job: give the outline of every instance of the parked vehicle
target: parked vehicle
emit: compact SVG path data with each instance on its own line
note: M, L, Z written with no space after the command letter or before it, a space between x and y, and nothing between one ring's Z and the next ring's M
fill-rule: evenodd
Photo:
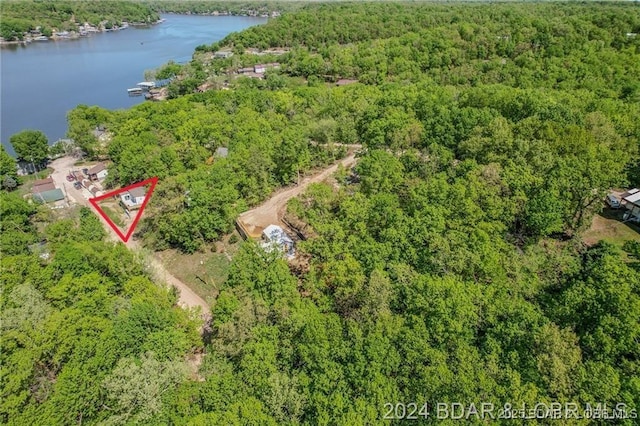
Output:
M605 200L605 201L610 208L616 209L620 208L621 204L620 200L616 195L612 194L608 194Z
M74 188L79 190L83 187L82 186L81 182L76 181L74 184Z
M74 176L72 175L67 175L66 177L67 181L72 182L75 180Z

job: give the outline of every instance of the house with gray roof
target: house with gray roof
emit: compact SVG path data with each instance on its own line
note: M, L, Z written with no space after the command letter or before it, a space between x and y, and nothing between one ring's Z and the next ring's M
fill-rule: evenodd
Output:
M121 201L128 210L134 210L139 209L142 205L145 199L146 195L146 191L144 187L136 187L120 194Z

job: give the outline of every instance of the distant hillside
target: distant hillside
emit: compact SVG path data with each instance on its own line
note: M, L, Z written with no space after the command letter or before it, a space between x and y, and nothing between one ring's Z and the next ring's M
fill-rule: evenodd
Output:
M106 28L119 25L122 21L148 23L157 21L160 17L152 8L141 3L124 1L90 1L82 0L77 1L0 1L0 35L7 41L22 40L27 32L40 28L40 32L45 35L50 35L52 29L63 31L77 30L77 24L89 23L97 28L101 24Z

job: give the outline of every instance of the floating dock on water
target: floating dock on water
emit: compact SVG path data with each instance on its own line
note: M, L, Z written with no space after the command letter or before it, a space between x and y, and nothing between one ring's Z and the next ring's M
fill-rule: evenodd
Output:
M137 84L138 87L144 90L148 90L156 87L156 82L146 81L145 82L141 82Z

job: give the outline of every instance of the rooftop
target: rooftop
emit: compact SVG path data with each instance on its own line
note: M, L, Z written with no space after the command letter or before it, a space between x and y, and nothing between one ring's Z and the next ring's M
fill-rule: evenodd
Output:
M64 195L60 189L53 189L36 194L35 193L33 197L34 201L42 203L43 202L50 202L62 200L64 199Z
M131 189L128 191L131 196L136 198L140 197L144 197L146 195L146 191L144 187L138 187Z
M640 192L636 192L624 198L624 200L628 202L633 204L637 204L640 199Z
M48 183L44 183L37 185L33 185L32 190L34 194L48 191L56 189L55 184L51 182L46 182Z
M268 226L264 229L263 234L271 241L279 244L283 244L287 243L292 244L293 242L291 239L281 227L273 224Z
M33 183L33 187L34 186L40 185L48 183L53 183L53 180L51 176L48 177L44 179L38 180Z
M106 166L103 164L105 163L99 163L97 164L88 170L88 173L89 175L96 174L106 169Z

